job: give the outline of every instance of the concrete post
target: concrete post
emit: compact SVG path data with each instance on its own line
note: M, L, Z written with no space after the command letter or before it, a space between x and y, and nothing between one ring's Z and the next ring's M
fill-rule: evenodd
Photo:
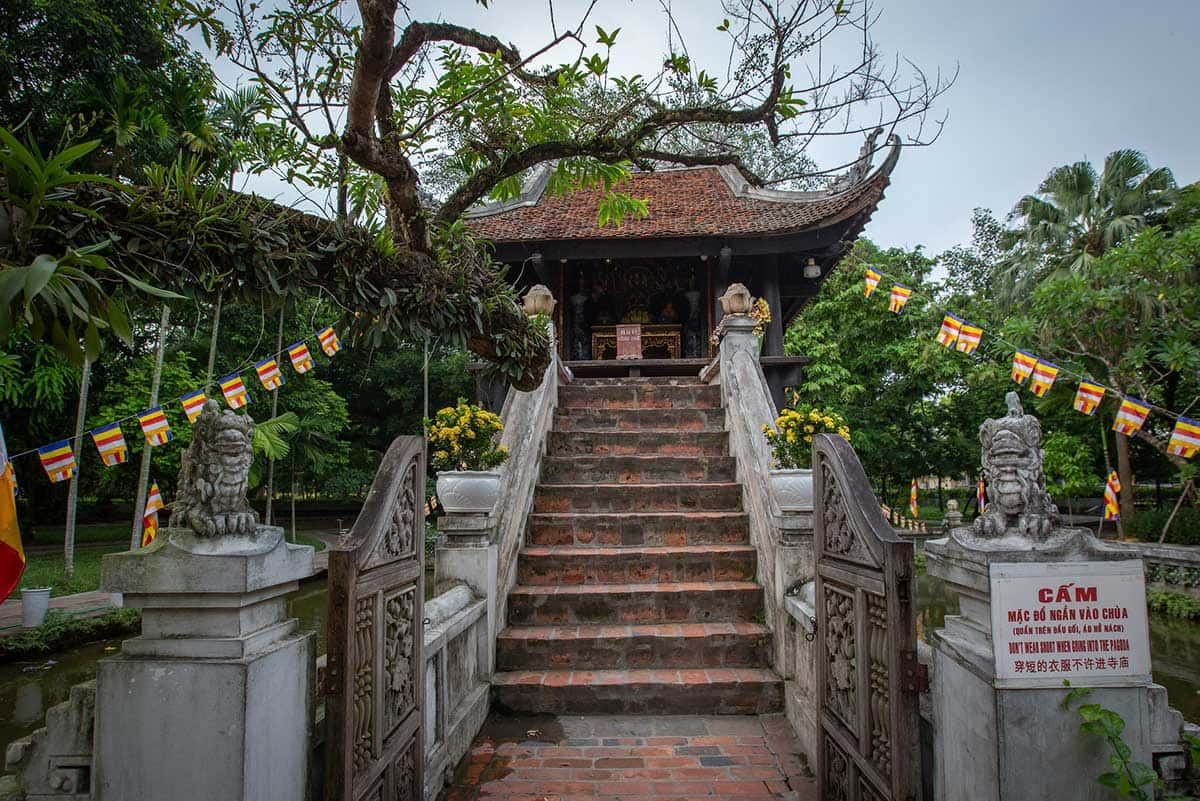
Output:
M496 544L497 518L494 514L469 514L447 513L438 519L438 528L446 539L437 549L435 559L435 575L439 583L459 581L467 584L475 597L486 600L487 640L486 658L480 666L480 672L487 676L494 672L496 639L499 629L497 608L498 600L498 548Z
M313 674L313 635L298 632L296 619L287 619L285 595L312 573L313 549L286 543L281 528L260 526L253 536L201 538L188 529L168 528L148 548L104 557L101 584L106 591L123 593L127 606L143 609L143 635L123 643L120 655L100 661L97 674L94 782L94 801L209 801L226 798L247 801L303 801L306 782Z

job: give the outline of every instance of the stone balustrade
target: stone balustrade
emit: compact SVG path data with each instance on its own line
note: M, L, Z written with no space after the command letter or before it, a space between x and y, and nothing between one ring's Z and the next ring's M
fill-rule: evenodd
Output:
M1127 546L1139 551L1145 565L1147 588L1182 592L1200 597L1200 547L1147 543L1126 543Z

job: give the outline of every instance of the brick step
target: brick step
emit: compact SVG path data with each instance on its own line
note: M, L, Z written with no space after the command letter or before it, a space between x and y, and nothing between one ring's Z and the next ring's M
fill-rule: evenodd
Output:
M715 409L721 406L720 386L714 385L692 385L637 383L583 386L572 384L562 387L559 391L559 408L568 409Z
M510 626L497 636L497 670L503 671L545 668L564 669L614 669L660 667L690 668L701 667L756 667L766 662L770 633L766 626L744 622L695 624L603 625L526 627Z
M560 407L555 416L553 427L555 431L590 430L661 431L724 431L724 409L650 409L615 410L601 409L564 409Z
M744 512L725 511L721 512L594 514L534 514L530 516L527 540L531 546L689 546L719 544L742 544L748 542L748 518Z
M763 611L763 589L752 582L723 581L719 582L695 582L566 586L515 586L508 596L508 621L515 625L547 625L609 623L690 623L749 621Z
M687 457L724 456L729 454L728 433L724 431L704 432L670 432L666 431L648 432L609 430L602 431L573 430L549 432L547 450L548 456L605 455L654 455Z
M613 483L563 484L542 483L536 488L532 512L537 513L594 512L740 511L742 506L742 489L740 484L733 482L618 484Z
M771 670L740 668L688 670L650 669L587 671L529 671L496 673L492 679L493 702L500 710L518 713L600 714L763 714L782 711L783 687L781 679Z
M639 584L661 582L730 581L749 581L755 578L756 550L748 545L709 545L686 547L664 546L630 547L535 547L522 550L519 558L517 582L522 585L535 586Z
M700 457L673 457L653 455L638 456L592 455L567 457L551 456L543 461L541 481L552 484L576 484L597 482L626 484L702 482L730 482L735 479L736 461L730 456Z

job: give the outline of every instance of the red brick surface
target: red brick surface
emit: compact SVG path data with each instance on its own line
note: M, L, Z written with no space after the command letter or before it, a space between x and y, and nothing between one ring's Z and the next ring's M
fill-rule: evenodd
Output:
M652 801L671 799L743 799L809 801L816 799L814 782L785 719L780 714L757 717L708 717L686 716L631 717L491 717L440 798L444 801Z

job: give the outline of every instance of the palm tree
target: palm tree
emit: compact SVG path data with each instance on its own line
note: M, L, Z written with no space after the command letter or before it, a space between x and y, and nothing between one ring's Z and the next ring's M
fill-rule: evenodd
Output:
M1043 278L1060 271L1085 269L1092 261L1114 246L1146 227L1147 218L1171 205L1176 185L1170 170L1163 167L1152 169L1145 155L1138 151L1125 149L1111 152L1105 160L1103 173L1098 174L1090 162L1082 161L1056 168L1043 180L1036 194L1022 197L1008 218L1021 220L1020 226L1008 231L1002 242L1005 255L998 275L997 298L1003 306L1009 306L1025 295Z

